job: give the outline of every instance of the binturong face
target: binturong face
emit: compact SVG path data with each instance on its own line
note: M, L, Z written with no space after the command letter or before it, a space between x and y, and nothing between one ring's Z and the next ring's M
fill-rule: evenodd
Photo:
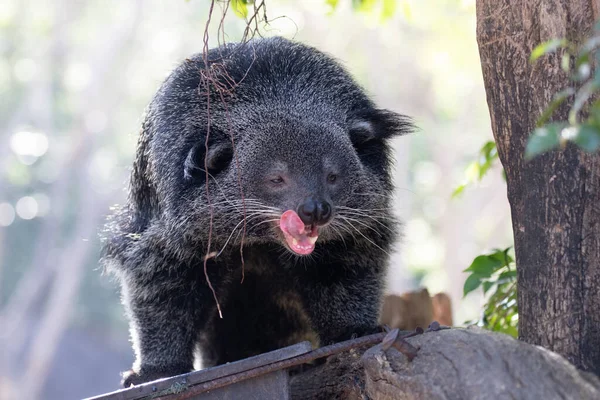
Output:
M307 255L312 253L318 241L331 239L331 233L336 232L336 226L342 221L339 217L341 207L348 207L352 194L360 189L359 182L364 173L354 148L347 134L340 127L290 123L283 125L272 125L255 134L249 147L245 149L253 157L246 157L241 166L244 185L248 194L262 203L277 210L279 220L270 225L280 243L296 255ZM337 229L338 236L343 234Z
M239 135L233 151L226 145L213 145L214 151L209 151L209 163L213 168L208 188L212 193L213 223L221 225L217 232L230 232L222 246L229 246L240 241L243 233L246 242L276 243L298 256L311 255L322 242L333 241L347 242L355 238L386 234L390 224L387 201L389 188L385 142L369 136L371 127L367 121L350 126L307 122L289 117L247 128ZM351 139L353 129L360 129L359 140Z

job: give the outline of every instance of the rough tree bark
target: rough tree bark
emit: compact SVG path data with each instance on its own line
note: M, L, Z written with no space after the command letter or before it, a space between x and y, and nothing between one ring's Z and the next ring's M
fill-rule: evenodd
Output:
M553 95L568 86L567 75L560 69L560 54L546 56L533 65L528 60L533 48L540 43L555 38L566 37L577 43L589 36L600 9L600 0L477 0L477 36L493 132L501 161L507 174L508 196L511 208L518 272L519 336L526 342L543 346L560 354L580 368L600 374L600 154L590 155L570 146L563 151L556 151L526 162L523 157L527 139L543 109L548 105ZM566 120L568 108L564 107L554 117L558 120Z

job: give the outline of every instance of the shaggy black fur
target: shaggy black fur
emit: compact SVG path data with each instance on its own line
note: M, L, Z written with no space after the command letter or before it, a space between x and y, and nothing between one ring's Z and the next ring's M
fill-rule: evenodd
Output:
M209 63L223 65L217 74L221 84L234 86L223 103L213 84L210 94L210 135L207 155L205 144L208 126L207 98L200 72L205 68L200 54L185 61L166 79L150 104L143 124L131 178L129 200L110 221L103 259L107 268L119 278L137 359L132 370L125 374L124 386L191 371L196 358L205 367L239 359L308 339L318 346L373 331L377 325L388 251L396 236L396 225L389 208L391 190L389 137L410 131L409 119L377 107L336 61L313 48L278 37L225 46L209 51ZM310 195L332 204L333 219L321 229L315 250L310 256L298 257L287 248L277 221L285 210L294 209ZM212 213L212 250L220 253L208 261L208 273L223 310L223 320L218 317L215 301L204 276L203 260L206 253ZM242 259L239 246L244 240L245 279L242 284ZM210 176L207 189L205 162Z

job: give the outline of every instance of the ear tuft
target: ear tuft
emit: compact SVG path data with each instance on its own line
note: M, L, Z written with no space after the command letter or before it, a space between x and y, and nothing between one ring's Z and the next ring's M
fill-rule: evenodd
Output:
M374 139L387 139L396 136L408 134L415 131L415 127L410 118L406 116L384 109L371 109L358 112L350 124L350 136L354 144L368 141Z

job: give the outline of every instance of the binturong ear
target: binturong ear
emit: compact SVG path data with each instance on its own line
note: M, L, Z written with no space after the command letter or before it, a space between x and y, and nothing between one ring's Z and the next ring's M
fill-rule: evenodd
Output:
M384 109L372 109L359 112L351 119L349 129L350 137L354 145L359 147L364 143L373 140L383 140L413 132L415 128L410 118L406 116Z
M184 163L184 178L188 180L193 180L198 179L203 180L206 175L206 169L213 176L221 172L230 165L233 155L233 149L231 143L227 141L218 141L220 142L209 143L207 153L205 143L196 143L189 151Z

